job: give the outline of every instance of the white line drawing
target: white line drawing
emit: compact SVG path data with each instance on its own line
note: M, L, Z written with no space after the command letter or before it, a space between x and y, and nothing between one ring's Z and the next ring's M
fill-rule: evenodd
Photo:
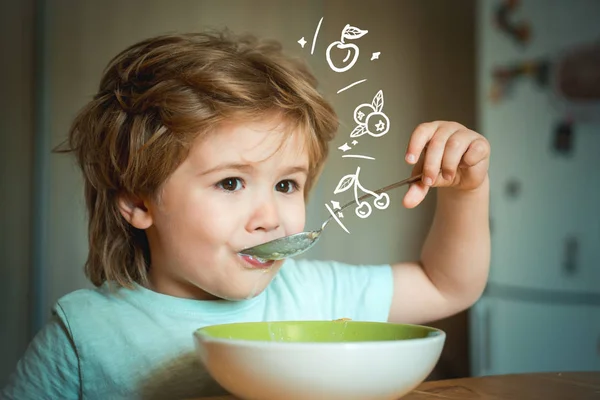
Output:
M347 141L345 144L344 142L344 145L338 147L338 149L343 151L344 152L345 152L351 149L352 148L348 145Z
M330 208L328 204L325 204L326 207L329 212L334 219L346 233L350 233L343 223L340 220L336 214L335 211ZM338 209L339 207L339 202L338 204ZM333 200L332 203L334 203ZM340 213L339 213L340 215L342 214Z
M358 158L371 160L375 160L375 158L370 156L360 155L354 155L348 154L350 155L343 155L342 158ZM340 146L339 145L338 149L345 153L347 151L351 150L352 148L353 147L349 146L347 142ZM357 146L358 142L357 140L354 140L351 142L353 146Z
M314 54L314 51L316 43L320 28L323 21L324 17L321 17L318 24L313 37L313 41L311 47L311 55ZM307 42L304 36L302 38L297 41L301 46L303 48L304 48Z
M379 57L381 53L379 52L376 52L372 53L371 61L374 60L379 59Z
M321 25L324 17L321 17L321 18L316 29L313 39L313 41L311 49L311 55L314 54L314 50L316 42Z
M354 191L354 197L357 203L355 210L356 215L361 218L366 218L372 213L372 206L366 201L359 201L358 190L360 189L361 191L374 197L373 204L375 207L381 210L386 209L390 203L389 195L386 193L377 194L363 187L359 181L360 167L357 167L356 173L347 175L341 178L334 192L336 194L344 192L353 187Z
M350 137L355 138L363 135L366 133L374 137L380 137L384 135L389 131L390 125L390 121L386 114L382 111L384 103L383 91L379 90L374 97L371 103L365 103L358 105L354 111L354 121L358 124L351 133Z
M369 32L366 30L362 30L347 24L342 31L340 40L332 42L327 48L326 53L326 59L331 69L337 72L344 72L352 68L358 59L359 54L359 50L358 46L352 43L346 43L345 40L349 40L358 39ZM334 47L338 50L346 50L347 53L341 64L340 68L334 64L331 57L331 53ZM351 56L352 56L351 62L346 63Z
M353 83L337 91L338 94L358 84L365 82L367 80L366 78L361 80L360 80Z
M375 158L370 156L358 155L342 155L342 158L358 158L371 160L375 160Z

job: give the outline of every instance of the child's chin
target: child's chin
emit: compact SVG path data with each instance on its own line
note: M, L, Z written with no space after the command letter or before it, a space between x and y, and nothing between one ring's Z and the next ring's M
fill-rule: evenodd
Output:
M261 285L259 288L251 288L247 290L234 293L228 293L220 296L223 300L232 301L243 301L252 299L258 296L263 293L266 288Z
M232 301L239 301L248 300L256 297L263 293L270 284L276 273L278 268L276 269L269 268L269 269L256 270L257 274L252 274L243 278L244 282L230 292L226 294L225 299Z

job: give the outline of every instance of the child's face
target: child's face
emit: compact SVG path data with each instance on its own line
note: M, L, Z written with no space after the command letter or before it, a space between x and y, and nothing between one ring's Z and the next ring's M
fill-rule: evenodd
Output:
M222 298L229 299L245 299L261 293L278 271L283 261L262 264L237 254L241 250L273 239L303 231L305 220L304 188L307 179L308 159L301 133L296 133L283 142L285 126L272 120L262 122L223 125L215 132L195 142L186 160L179 166L165 183L156 202L148 202L148 211L152 218L152 224L147 230L151 254L150 281L155 291L175 296L202 299Z

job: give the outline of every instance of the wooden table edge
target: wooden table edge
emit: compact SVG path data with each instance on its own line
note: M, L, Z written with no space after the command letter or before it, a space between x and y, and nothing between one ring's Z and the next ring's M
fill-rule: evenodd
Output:
M408 400L443 399L450 400L463 398L467 399L471 398L484 399L488 398L497 400L502 398L492 392L488 393L480 391L476 392L478 397L464 397L464 394L456 393L454 397L451 392L462 388L468 390L472 387L478 387L485 386L486 383L493 382L490 386L498 386L498 383L507 380L530 380L532 385L541 381L552 382L555 384L564 385L567 391L569 387L584 390L589 389L590 394L596 394L600 400L600 370L598 371L541 372L531 373L519 373L470 377L430 381L424 382L408 394L404 396L401 400ZM224 396L195 398L190 400L239 400L235 397L230 395ZM508 399L513 397L505 397ZM482 395L486 397L479 397Z

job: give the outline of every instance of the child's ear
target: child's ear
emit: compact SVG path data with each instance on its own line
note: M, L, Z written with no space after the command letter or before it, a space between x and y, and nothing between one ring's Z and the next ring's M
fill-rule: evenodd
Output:
M127 194L121 194L118 199L118 205L121 215L135 228L143 230L149 228L152 224L152 217L143 199L133 195Z

